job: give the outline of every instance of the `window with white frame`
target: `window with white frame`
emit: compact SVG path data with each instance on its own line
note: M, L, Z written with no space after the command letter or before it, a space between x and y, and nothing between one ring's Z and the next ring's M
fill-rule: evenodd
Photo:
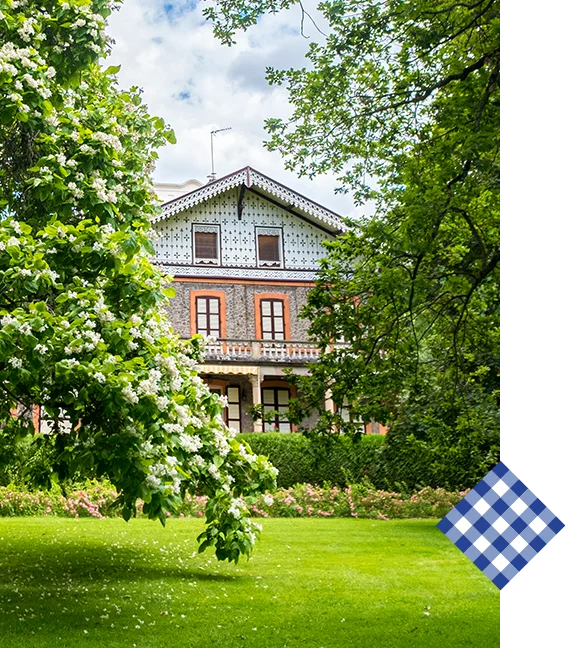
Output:
M193 227L193 255L195 264L210 265L220 265L220 227L215 225L201 225L195 224Z
M265 413L273 412L273 415L268 415L264 417L263 426L264 432L274 431L285 432L291 432L291 425L287 418L290 396L290 390L287 388L279 388L275 387L271 388L262 388L262 401L263 409Z
M60 410L58 418L49 416L43 407L40 407L39 416L39 429L40 433L48 435L55 434L69 434L74 430L70 419L65 410Z
M238 386L228 386L226 389L226 395L228 403L226 413L227 425L239 432L241 431L241 413L240 390Z
M256 244L258 265L264 267L283 267L282 228L256 228Z
M285 340L285 327L284 302L280 299L263 299L260 301L261 319L261 327L262 339L267 340Z
M211 296L200 296L196 298L196 332L201 335L206 336L211 336L217 339L221 337L220 304L220 298Z
M361 421L352 419L351 410L352 407L350 402L345 397L340 408L337 404L334 405L335 411L342 419L346 423L351 423L355 425L357 430L361 432L365 432L365 424Z

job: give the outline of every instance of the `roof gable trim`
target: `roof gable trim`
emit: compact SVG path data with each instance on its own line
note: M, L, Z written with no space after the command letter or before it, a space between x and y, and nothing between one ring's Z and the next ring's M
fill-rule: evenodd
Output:
M239 186L244 185L248 188L254 187L276 199L286 206L293 207L302 212L313 220L314 224L324 224L337 232L345 231L346 227L344 221L339 215L249 167L226 176L192 191L163 205L161 214L152 220L158 222L208 200L213 197Z

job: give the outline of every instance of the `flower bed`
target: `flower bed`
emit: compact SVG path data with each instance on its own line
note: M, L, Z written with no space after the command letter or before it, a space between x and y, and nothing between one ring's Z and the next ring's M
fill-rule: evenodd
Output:
M348 517L377 519L443 517L468 491L450 492L440 488L425 488L414 494L403 494L378 490L366 484L351 485L343 489L336 487L318 487L307 484L298 484L291 488L279 489L274 493L247 500L252 517ZM59 490L48 492L29 492L7 487L0 487L0 516L34 516L51 515L63 517L119 517L120 510L111 506L117 494L108 483L90 483L84 489L71 491L66 496ZM207 500L205 496L194 496L186 495L179 517L203 517ZM138 510L140 517L143 503L140 499Z

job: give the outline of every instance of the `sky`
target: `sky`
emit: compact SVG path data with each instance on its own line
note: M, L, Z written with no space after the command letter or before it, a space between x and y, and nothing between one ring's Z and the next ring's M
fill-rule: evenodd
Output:
M263 144L267 136L263 129L265 119L271 117L284 118L292 113L284 88L272 88L265 80L265 68L303 67L309 42L322 38L313 25L305 21L305 39L300 32L300 10L298 6L279 14L264 16L258 25L236 37L237 45L230 47L223 45L213 36L211 24L204 20L201 10L207 3L194 0L125 0L121 9L111 17L108 32L115 42L109 64L122 66L118 77L122 87L139 86L144 89L144 99L153 114L161 116L175 131L178 144L161 149L154 177L157 182L183 182L193 177L205 183L210 170L210 130L231 127L231 131L218 134L215 138L214 153L217 178L248 165L343 215L354 216L362 213L348 196L335 195L336 180L328 175L311 181L284 169L284 161L278 152L267 152ZM312 15L316 15L315 2L307 0L303 4ZM324 20L319 17L316 22L324 30Z

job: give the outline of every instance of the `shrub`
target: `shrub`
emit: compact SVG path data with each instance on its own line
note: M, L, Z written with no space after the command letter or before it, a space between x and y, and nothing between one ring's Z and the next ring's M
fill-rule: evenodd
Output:
M413 492L427 486L435 488L439 487L451 490L461 490L475 486L499 461L499 446L490 440L477 439L468 435L457 436L442 443L435 440L417 438L414 434L393 434L389 433L381 454L379 464L375 468L373 484L386 490L403 490L407 492Z
M365 479L377 486L377 474L384 437L380 435L365 435L358 439L343 436L327 438L308 438L300 434L262 433L239 434L239 438L244 439L248 442L254 453L268 456L271 462L279 471L277 481L279 488L287 488L300 483L308 483L316 485L329 484L343 487L350 483L357 483Z
M411 495L374 489L369 482L341 487L327 485L319 486L300 484L290 488L277 489L273 494L246 498L252 517L354 517L386 520L392 518L441 518L467 493L427 488ZM0 516L8 517L25 516L92 517L99 518L121 516L120 508L111 506L117 495L109 483L88 482L82 489L77 489L65 495L57 487L48 493L41 491L25 491L14 486L0 487ZM189 517L204 518L208 497L186 495L179 509L179 517ZM142 513L143 501L139 500L136 507L138 516L145 517Z
M327 483L340 487L365 481L382 491L397 492L409 495L428 487L459 491L473 487L499 460L498 447L494 440L480 435L458 435L455 431L451 438L442 443L437 440L421 439L403 429L400 433L389 433L385 436L377 435L365 435L358 439L342 436L308 438L300 434L262 433L252 433L239 435L248 442L255 453L267 455L272 463L279 469L278 484L279 488L287 488L302 483L317 485Z

